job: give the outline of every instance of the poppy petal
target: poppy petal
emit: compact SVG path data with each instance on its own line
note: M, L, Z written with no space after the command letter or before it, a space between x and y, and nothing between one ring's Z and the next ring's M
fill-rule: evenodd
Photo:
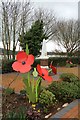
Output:
M53 73L57 74L57 70L54 66L50 65L50 69L51 68Z
M38 63L37 68L37 70L40 76L41 74L42 76L42 69L40 65Z
M21 51L19 52L18 53L16 57L16 60L20 62L27 60L28 56L26 53L27 52Z
M20 63L16 61L16 63L15 61L12 65L13 70L18 71L19 71L21 67L21 63Z
M32 67L28 65L28 67L25 63L25 65L21 65L21 67L19 71L21 72L19 73L25 73L30 71L31 68Z
M45 75L44 77L43 75L43 79L49 82L53 82L51 81L53 80L51 76L49 76Z
M44 75L48 75L48 70L44 69L46 68L41 68L42 72Z
M57 74L57 71L55 67L52 67L52 69L53 73Z
M34 62L34 56L32 55L28 55L27 61L26 64L28 65L32 65Z

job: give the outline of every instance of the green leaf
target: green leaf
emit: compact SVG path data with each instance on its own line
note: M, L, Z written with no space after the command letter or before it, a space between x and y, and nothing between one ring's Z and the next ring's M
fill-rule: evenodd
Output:
M27 85L28 87L28 79L23 79L23 81L26 87Z
M29 54L28 44L26 44L26 53Z
M23 81L25 85L25 89L27 94L27 96L30 102L35 103L36 101L36 95L34 85L33 83L31 84L32 83L28 84L28 79L24 79ZM33 82L34 82L34 81L33 80Z
M34 90L34 77L32 80L32 93Z
M41 82L42 78L39 78L36 83L36 101L38 101L38 98L41 87Z

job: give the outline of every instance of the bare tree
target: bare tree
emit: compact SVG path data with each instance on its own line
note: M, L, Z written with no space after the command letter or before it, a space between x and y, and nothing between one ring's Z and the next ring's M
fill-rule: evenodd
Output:
M44 26L44 32L47 36L48 37L46 38L51 40L53 38L54 34L56 31L55 26L56 20L55 16L52 11L42 9L42 8L37 9L39 10L35 10L34 15L34 20L40 19L38 20L43 20Z
M12 37L11 38L13 42L13 49L16 49L17 43L18 42L17 39L18 38L21 27L20 23L21 25L20 20L20 13L21 3L19 2L11 2L10 5L11 3L10 8L10 26L11 30L10 28L10 33Z
M20 24L19 35L22 36L21 39L21 41L25 41L23 40L24 38L24 34L29 28L31 25L32 21L31 17L32 19L32 15L31 14L33 9L30 3L30 1L25 1L27 2L22 2L20 16Z
M15 55L16 47L18 43L19 34L24 34L24 30L28 28L27 25L28 27L28 22L31 22L29 21L30 17L31 11L30 1L29 1L25 0L27 1L20 3L22 2L2 2L2 41L4 49L7 50L7 56L9 60L10 56L11 44L13 44L12 50L13 52L13 59L15 59ZM5 54L4 56L6 57Z
M79 25L78 21L70 20L68 21L58 21L57 24L56 29L57 27L57 31L55 35L55 41L57 41L58 45L61 45L66 49L67 55L72 54L77 50L78 50L78 49L80 46L80 39L79 32L79 28L78 23Z
M6 60L5 49L7 52L7 56L9 60L9 53L10 45L10 41L9 28L8 14L8 10L7 7L8 9L7 4L5 5L3 1L2 3L2 10L3 8L2 15L2 40L4 48L4 56Z

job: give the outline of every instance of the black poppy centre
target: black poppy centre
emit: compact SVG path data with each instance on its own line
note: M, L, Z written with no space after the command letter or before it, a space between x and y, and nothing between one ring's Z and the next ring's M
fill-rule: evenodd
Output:
M44 76L43 72L42 75L43 76Z
M23 60L22 65L25 65L27 63L24 61Z

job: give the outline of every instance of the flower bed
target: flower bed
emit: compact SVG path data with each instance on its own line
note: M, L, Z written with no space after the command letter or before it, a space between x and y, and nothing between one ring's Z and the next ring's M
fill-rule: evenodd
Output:
M47 118L48 119L47 115L50 114L50 116L49 117L54 114L59 110L56 109L60 108L61 109L63 104L62 102L58 102L58 100L54 105L53 103L51 104L49 99L48 102L49 103L46 103L43 100L44 105L43 107L43 104L41 104L42 101L40 101L37 105L36 103L36 107L30 103L29 102L27 97L26 99L26 96L24 92L21 92L21 94L13 93L15 92L11 89L9 90L6 91L6 93L3 89L3 93L2 102L3 100L2 105L2 109L3 119L5 120L6 118L10 120L14 119L23 120L42 120ZM48 104L48 108L47 106Z

